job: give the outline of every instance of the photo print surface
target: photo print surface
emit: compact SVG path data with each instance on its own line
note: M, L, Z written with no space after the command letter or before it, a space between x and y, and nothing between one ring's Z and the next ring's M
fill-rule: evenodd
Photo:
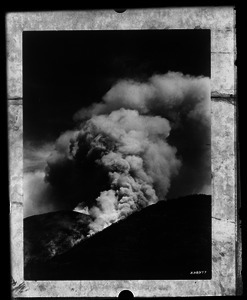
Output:
M50 280L193 279L211 279L211 183L210 80L210 30L111 30L107 31L23 31L23 114L24 170L24 280Z

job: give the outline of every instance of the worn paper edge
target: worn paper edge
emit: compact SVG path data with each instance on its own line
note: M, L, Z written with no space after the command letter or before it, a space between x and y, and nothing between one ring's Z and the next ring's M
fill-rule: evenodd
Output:
M237 192L236 148L235 144L236 132L236 68L234 64L236 55L235 36L235 12L233 7L201 7L199 8L177 8L134 10L128 10L122 14L118 14L114 11L79 11L10 13L6 15L7 65L8 82L9 136L10 201L11 241L12 283L13 297L115 297L124 289L130 289L136 297L191 296L234 295L238 293L236 281L239 277L241 267L235 262L236 252L239 248L238 239L238 227L236 206ZM213 255L213 276L211 280L141 280L99 281L23 281L23 193L22 189L23 165L23 153L22 94L22 32L30 30L113 30L137 29L211 29L211 68L212 112L212 169L213 209L212 213ZM227 205L222 206L223 200ZM225 158L221 158L223 151Z

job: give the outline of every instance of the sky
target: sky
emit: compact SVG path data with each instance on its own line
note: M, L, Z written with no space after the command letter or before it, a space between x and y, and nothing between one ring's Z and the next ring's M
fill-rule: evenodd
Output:
M102 97L119 78L128 78L144 80L156 73L164 74L169 71L175 71L196 76L210 76L210 30L149 30L113 31L104 31L34 32L23 32L23 63L24 111L24 139L37 141L44 140L53 140L62 131L73 127L72 115L81 107L89 105L93 102L100 101Z
M86 108L91 107L93 103L106 103L108 115L113 112L112 99L121 96L123 100L114 100L114 103L125 101L126 92L145 90L149 93L155 92L150 105L154 107L159 101L159 97L167 96L160 87L169 79L165 74L172 74L172 85L176 88L173 82L179 82L178 87L185 95L183 99L190 97L194 92L199 93L196 86L204 88L204 82L194 78L210 78L210 30L146 30L116 31L53 31L23 32L23 88L24 98L23 102L24 130L24 163L26 200L26 216L49 211L63 209L71 209L79 203L78 199L63 200L43 179L45 169L56 140L60 137L60 145L64 146L65 137L64 132L68 131L75 132L74 128L81 122L81 113L85 115ZM195 126L196 123L184 121L183 112L181 112L181 122L187 126L174 125L166 138L170 146L176 148L178 158L182 161L182 166L170 185L166 197L171 198L198 191L192 187L201 178L200 186L205 181L205 193L209 193L208 185L210 174L210 132L205 133L206 127ZM191 109L188 104L175 107L173 113L160 113L150 108L147 103L147 114L152 116L157 115L166 119L173 124L173 114L177 115L179 110ZM50 174L55 174L66 170L59 167L59 172L54 171L57 167L56 163L51 163ZM143 113L139 106L135 108L139 113L137 118L143 123ZM81 193L75 192L73 198L82 197ZM126 102L125 108L130 109L134 108ZM47 177L48 181L55 176L51 175ZM127 118L126 113L122 111L122 116ZM100 122L94 118L91 123ZM70 190L67 195L73 194ZM61 186L61 181L56 187ZM168 106L164 107L169 110Z

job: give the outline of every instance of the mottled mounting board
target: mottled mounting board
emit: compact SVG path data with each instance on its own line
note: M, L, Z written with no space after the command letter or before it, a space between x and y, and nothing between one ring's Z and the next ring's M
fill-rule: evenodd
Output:
M6 14L7 66L8 86L7 90L9 137L9 166L11 238L12 289L13 297L117 297L120 292L125 289L131 290L135 297L199 296L230 295L238 294L241 289L241 246L237 214L237 195L236 132L236 68L234 64L236 57L235 32L235 11L233 7L197 7L193 8L173 8L128 10L120 14L112 10L86 11L38 12L10 13ZM211 29L211 114L212 192L213 205L212 214L212 280L139 280L85 281L25 281L23 277L23 150L22 63L22 31L67 30L114 30L148 29Z

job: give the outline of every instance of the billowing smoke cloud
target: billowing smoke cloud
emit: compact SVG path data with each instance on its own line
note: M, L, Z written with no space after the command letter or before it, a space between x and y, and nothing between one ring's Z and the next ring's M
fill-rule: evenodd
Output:
M203 77L193 77L175 72L169 72L164 75L155 75L150 78L149 81L144 83L131 80L121 80L114 85L106 94L103 98L103 102L94 104L87 109L84 108L75 114L75 120L82 120L93 115L108 114L113 111L122 108L138 110L141 114L146 114L157 115L169 118L172 121L178 123L180 115L190 119L199 120L204 126L209 126L210 110L210 82L209 78Z
M67 173L72 181L70 184L76 189L78 185L83 191L81 195L84 206L89 206L89 212L95 221L91 225L92 231L97 231L120 219L125 217L133 212L156 202L160 199L164 199L170 186L171 177L177 174L181 163L176 157L176 150L165 141L171 130L168 120L157 116L142 116L135 110L128 110L122 108L107 115L92 116L88 121L82 123L80 129L73 132L66 132L58 139L56 150L48 160L47 181L55 185L58 179L57 172L61 174ZM65 181L59 184L65 186ZM89 181L96 181L93 185Z
M180 73L170 72L164 75L153 75L148 82L139 82L131 80L120 80L106 93L101 102L80 110L74 117L78 127L62 134L56 141L55 149L47 159L45 181L52 189L56 199L56 203L63 202L63 208L86 212L92 216L93 221L90 225L91 233L99 231L120 219L124 218L133 212L171 196L179 196L191 193L198 193L210 186L210 129L210 93L209 78L186 76Z
M104 114L108 114L113 111L123 108L136 110L143 115L160 116L169 120L172 130L170 135L167 140L169 144L177 148L177 155L183 163L178 176L174 177L168 196L173 197L202 192L210 194L211 178L211 159L210 144L211 140L210 127L210 79L207 77L195 77L175 72L169 72L164 75L154 75L146 82L139 82L127 79L118 81L106 94L101 103L96 103L88 108L84 108L75 114L74 119L79 122L94 115Z

